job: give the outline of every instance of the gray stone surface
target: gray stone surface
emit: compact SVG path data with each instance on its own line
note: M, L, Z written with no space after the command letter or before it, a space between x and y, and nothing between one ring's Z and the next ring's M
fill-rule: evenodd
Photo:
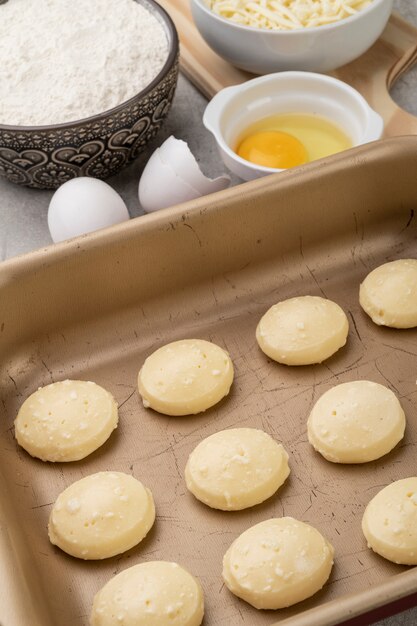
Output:
M52 192L32 190L19 187L0 179L0 261L44 246L51 243L47 225L47 211ZM202 126L201 119L206 101L186 79L181 76L173 107L168 120L162 132L149 148L149 154L167 137L172 134L187 141L205 173L211 176L218 175L224 171L219 159L214 141ZM146 160L145 155L119 175L108 181L123 197L133 218L142 214L137 196L137 184ZM400 79L393 89L392 96L397 103L409 112L417 115L417 65ZM378 622L378 626L417 626L417 608L397 616ZM417 26L417 0L394 0L394 7L405 18ZM233 184L238 184L238 179L233 177ZM319 623L311 626L321 626Z
M108 181L123 197L128 207L131 216L136 217L142 213L137 196L137 184L148 155L170 134L187 141L205 173L211 176L219 175L224 169L219 159L213 138L203 127L201 120L206 103L205 99L185 78L181 76L173 106L166 124L157 138L149 147L149 151L124 171ZM26 189L12 184L0 178L0 261L52 243L51 242L46 220L48 205L53 192ZM398 81L391 93L395 101L408 111L417 115L417 65ZM394 0L394 8L411 22L417 25L417 0ZM233 176L232 183L236 184L240 181Z

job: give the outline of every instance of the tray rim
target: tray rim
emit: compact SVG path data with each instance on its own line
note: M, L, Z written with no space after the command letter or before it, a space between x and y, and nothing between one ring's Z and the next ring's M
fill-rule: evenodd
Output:
M46 246L0 261L0 277L10 271L25 271L26 266L37 268L45 264L45 257L53 262L62 261L83 249L88 250L105 246L115 241L143 235L150 231L169 225L172 220L177 220L184 216L198 215L199 212L210 213L216 212L218 202L243 194L255 195L260 191L274 187L281 182L283 187L290 185L296 180L301 178L301 182L312 180L324 170L329 173L340 168L340 163L350 164L382 158L377 156L383 146L387 148L386 155L397 148L413 151L417 148L417 135L402 135L389 137L351 148L342 152L284 171L267 175L261 178L239 184L199 198L171 206L161 210L134 217L126 221L57 243L52 243Z

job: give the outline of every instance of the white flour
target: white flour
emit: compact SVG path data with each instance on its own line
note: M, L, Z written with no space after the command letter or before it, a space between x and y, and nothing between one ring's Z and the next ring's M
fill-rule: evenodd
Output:
M55 124L84 118L107 110L127 100L149 84L162 68L168 56L168 43L164 28L150 12L133 0L10 0L0 6L0 124L23 125Z

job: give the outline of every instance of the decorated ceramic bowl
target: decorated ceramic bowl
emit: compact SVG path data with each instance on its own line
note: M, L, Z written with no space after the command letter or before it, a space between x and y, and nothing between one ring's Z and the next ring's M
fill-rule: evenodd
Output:
M90 176L103 179L113 175L139 156L150 139L157 134L171 106L178 78L179 66L179 45L177 32L171 18L154 0L136 0L152 13L160 22L167 34L169 54L161 71L147 87L125 102L109 110L84 119L55 125L33 126L22 126L0 125L0 175L15 183L35 188L55 189L69 179L81 176Z

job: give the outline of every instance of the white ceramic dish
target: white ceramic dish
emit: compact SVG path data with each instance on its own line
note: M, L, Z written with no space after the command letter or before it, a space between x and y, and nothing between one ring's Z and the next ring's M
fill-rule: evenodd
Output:
M371 4L356 14L332 24L310 28L304 28L291 31L270 30L244 26L219 16L209 9L206 0L191 0L191 7L194 20L199 32L211 48L224 59L236 66L257 74L263 74L285 70L297 70L327 72L351 61L366 51L382 33L392 11L393 0L372 0Z
M324 117L336 124L351 138L353 146L364 144L381 138L383 130L383 121L380 115L373 110L359 92L340 80L324 75L308 72L283 72L260 77L237 86L229 87L222 90L209 102L203 117L204 126L214 135L224 163L228 169L244 180L252 180L281 170L257 165L239 157L234 151L239 136L256 121L279 113L299 113L312 114Z

